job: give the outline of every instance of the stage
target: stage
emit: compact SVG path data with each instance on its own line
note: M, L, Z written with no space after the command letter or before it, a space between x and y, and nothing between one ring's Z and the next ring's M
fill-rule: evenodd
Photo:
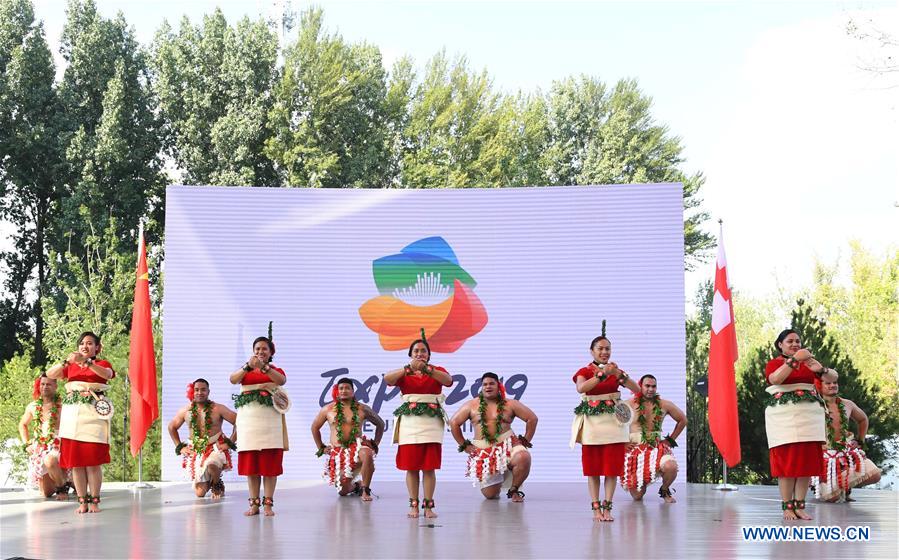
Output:
M863 543L766 543L742 541L741 526L781 525L776 487L741 487L738 492L722 493L707 485L675 485L677 504L664 505L656 494L658 484L653 485L643 502L635 502L619 489L615 501L615 523L597 523L592 520L585 483L537 483L525 486L526 503L515 504L506 499L487 501L467 482L437 482L437 520L405 518L407 496L403 483L392 482L372 485L378 498L366 505L356 497L338 498L334 490L321 484L282 481L276 494L276 518L245 518L246 490L242 483L230 483L225 500L195 499L187 483L155 483L157 488L133 492L120 482L105 485L102 514L74 515L75 503L46 500L24 492L0 492L1 557L50 558L586 558L732 558L775 557L832 558L841 557L896 558L897 535L897 492L857 490L853 504L820 504L810 500L811 525L870 526L871 541Z

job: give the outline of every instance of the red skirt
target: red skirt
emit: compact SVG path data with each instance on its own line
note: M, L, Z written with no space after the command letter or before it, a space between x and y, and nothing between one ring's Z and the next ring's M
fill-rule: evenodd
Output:
M434 442L430 443L399 445L396 457L396 465L399 470L413 471L420 470L437 470L441 468L442 454L442 444Z
M238 474L244 476L257 476L272 477L281 475L283 472L283 449L263 449L265 450L242 451L238 451Z
M824 464L822 442L799 442L782 445L769 449L770 471L772 477L798 477L821 476L824 472Z
M60 452L59 463L61 468L66 469L80 467L96 466L110 463L111 461L108 444L92 442L85 442L64 438L60 438Z
M625 444L624 442L600 445L582 445L582 464L584 476L624 476Z

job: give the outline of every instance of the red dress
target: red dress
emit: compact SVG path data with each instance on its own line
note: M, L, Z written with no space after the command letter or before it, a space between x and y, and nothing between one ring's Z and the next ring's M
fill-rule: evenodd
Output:
M582 445L582 466L584 476L624 476L625 447L626 442L597 445ZM610 376L597 384L594 388L587 392L588 395L596 395L619 392L618 376ZM572 378L576 384L579 376L588 380L594 376L594 370L588 366L580 369Z
M108 443L86 442L64 438L60 438L60 456L59 461L60 467L64 469L103 465L111 462ZM68 381L79 381L83 382L108 384L109 380L102 378L87 367L74 363L69 363L63 370L63 377ZM95 359L94 364L105 368L112 369L112 365L107 360ZM116 374L113 370L113 379Z
M441 468L442 460L442 443L430 442L432 443L406 444L399 445L396 457L396 465L399 470L413 471L424 470L437 470ZM402 376L395 385L400 388L402 394L441 394L443 387L437 380L430 376L422 374L415 374ZM432 366L438 370L448 373L445 369L439 366Z
M824 471L823 442L798 442L777 446L769 449L770 472L772 477L796 477L821 476ZM813 384L815 380L815 373L807 367L805 363L800 363L798 369L794 369L780 384L807 383ZM767 362L765 372L766 382L774 371L781 367L785 361L783 357L778 357Z
M269 449L245 451L239 451L240 443L238 439L238 474L242 476L260 476L269 477L278 476L283 473L283 449ZM241 381L241 385L251 385L267 383L272 383L271 379L267 374L263 373L258 369L254 369L246 374ZM287 377L281 368L270 366L276 371Z

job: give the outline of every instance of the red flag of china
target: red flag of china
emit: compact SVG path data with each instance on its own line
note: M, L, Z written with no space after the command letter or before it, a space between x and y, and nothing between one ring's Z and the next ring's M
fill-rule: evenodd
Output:
M741 456L735 373L735 363L738 357L733 308L731 292L728 280L722 228L719 239L712 312L708 375L708 404L709 426L713 440L728 466L733 467L741 461Z
M139 251L137 267L130 341L129 368L128 373L131 386L130 405L131 424L130 433L130 449L133 456L137 455L153 422L158 418L158 406L155 357L149 292L148 271L142 226L139 235Z

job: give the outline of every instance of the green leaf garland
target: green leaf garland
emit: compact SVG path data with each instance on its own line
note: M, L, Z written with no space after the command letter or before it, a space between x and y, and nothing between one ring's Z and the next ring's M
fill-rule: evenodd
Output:
M354 399L350 399L350 409L352 413L352 420L353 426L349 436L344 438L342 429L345 419L343 412L343 408L339 400L335 401L337 439L341 447L348 448L355 442L360 433L360 422L358 412L358 402Z
M640 427L642 442L652 446L657 445L660 439L659 434L661 430L664 413L661 407L659 395L652 398L644 397L641 392L638 398L637 414L638 414L637 420ZM648 433L647 428L647 421L645 415L645 405L647 401L652 402L653 419L652 424L652 428Z
M616 401L609 399L604 400L586 400L581 402L574 410L574 415L582 415L591 416L603 414L615 414L615 409Z
M32 441L37 441L39 445L45 446L51 443L56 437L55 429L56 423L59 417L59 410L62 402L58 395L51 404L48 421L47 423L49 428L46 435L44 434L43 407L43 401L40 397L34 401L35 409L32 420L32 424L30 436Z
M435 403L413 402L404 402L402 405L396 408L393 414L398 417L403 415L424 416L428 416L438 418L443 418L443 413L439 404Z
M486 417L487 402L482 393L479 393L479 425L483 439L485 439L492 445L497 443L498 439L502 432L502 427L503 413L505 409L505 399L499 398L497 408L497 415L495 421L495 432L492 436L489 434Z
M848 416L846 412L845 406L840 398L836 397L835 402L836 402L840 418L840 427L842 432L840 440L837 441L829 406L825 406L826 426L826 434L828 443L830 448L836 450L845 451L849 447L847 443L852 437L852 433L847 428L849 420Z
M787 392L778 392L769 396L767 406L775 406L785 404L793 404L807 402L815 402L824 407L824 403L820 396L813 390L809 390L799 389L799 390Z
M204 429L201 433L199 418L199 406L197 402L192 402L190 411L191 417L191 441L194 452L199 453L203 453L208 445L208 440L212 427L212 403L208 401L202 404L204 411Z
M91 394L82 394L82 392L67 392L63 398L62 402L66 405L84 404L90 406L94 404L95 400Z
M271 392L267 390L262 389L260 390L254 390L234 395L232 397L235 407L238 408L254 402L256 402L264 406L273 406L273 401Z

